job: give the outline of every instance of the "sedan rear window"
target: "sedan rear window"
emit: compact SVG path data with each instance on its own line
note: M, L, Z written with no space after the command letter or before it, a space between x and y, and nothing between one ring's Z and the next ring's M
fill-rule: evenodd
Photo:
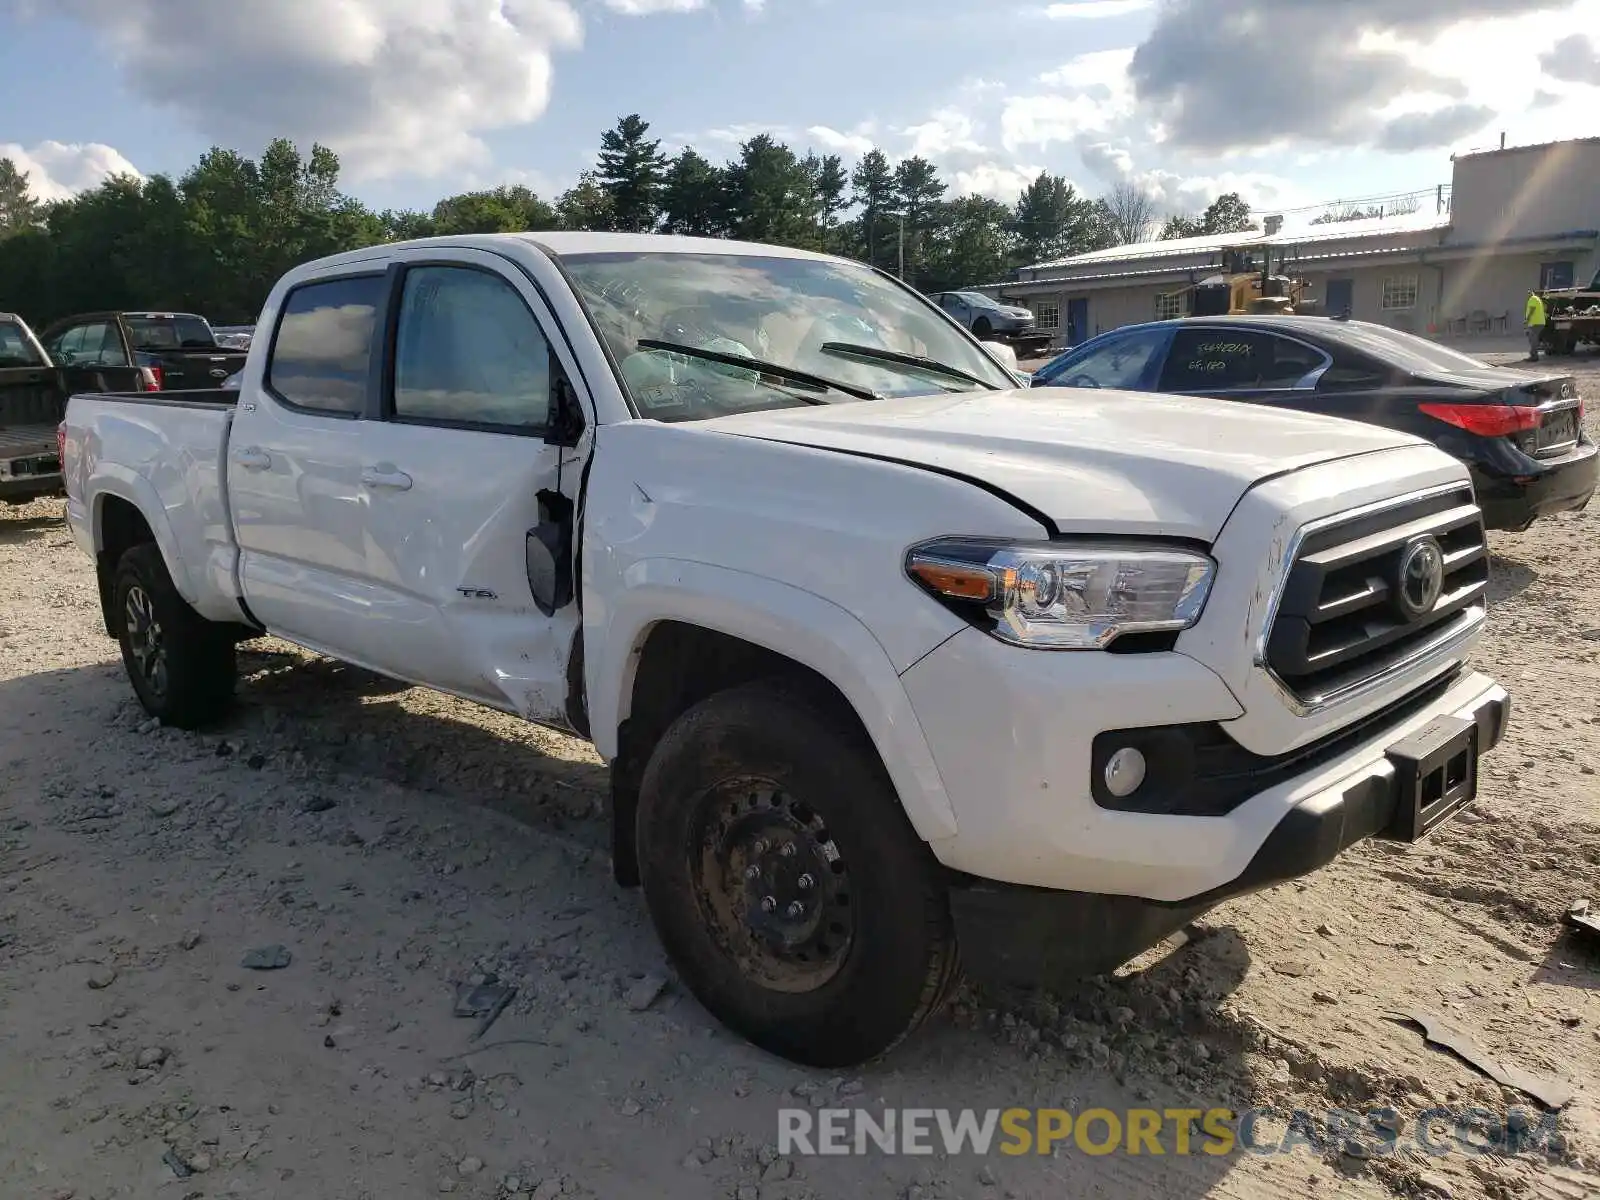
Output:
M1339 328L1338 336L1340 341L1383 362L1400 368L1409 373L1424 375L1442 370L1454 372L1463 370L1480 371L1491 365L1486 362L1416 335L1374 324L1351 322Z

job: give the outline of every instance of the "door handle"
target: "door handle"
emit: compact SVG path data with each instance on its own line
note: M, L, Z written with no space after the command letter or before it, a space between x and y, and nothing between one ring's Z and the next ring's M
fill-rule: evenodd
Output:
M270 467L272 461L270 455L259 447L253 446L234 450L231 456L234 463L249 470L263 470Z
M396 490L410 490L413 481L409 475L386 464L380 466L364 468L361 474L362 484L370 488L384 488Z

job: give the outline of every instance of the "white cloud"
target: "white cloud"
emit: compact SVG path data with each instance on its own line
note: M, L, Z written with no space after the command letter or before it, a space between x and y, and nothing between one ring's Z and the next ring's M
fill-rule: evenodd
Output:
M82 23L98 51L117 67L130 90L145 100L175 110L203 135L229 145L256 147L281 134L303 143L319 140L338 151L354 179L403 175L442 176L488 165L491 157L479 134L533 122L545 112L551 94L553 54L579 46L582 32L578 14L566 0L275 0L271 3L225 4L211 0L53 0L49 13Z
M1058 20L1069 19L1108 19L1137 13L1152 8L1155 0L1068 0L1051 4L1044 10L1049 18Z
M937 160L958 153L984 152L984 147L976 138L977 126L971 117L963 111L947 108L936 112L925 122L905 128L900 132L911 140L907 154Z
M1113 126L1116 115L1104 101L1084 93L1013 96L1005 102L1000 119L1002 146L1012 153L1022 148L1045 149L1054 144L1071 144L1086 135L1107 131Z
M827 126L815 125L807 128L806 133L824 150L846 156L858 158L872 149L875 143L869 132L870 127L859 127L853 132L839 131Z
M1113 95L1123 96L1129 93L1128 70L1135 52L1135 47L1122 48L1088 52L1075 57L1056 69L1042 74L1038 81L1048 86L1076 89L1101 88Z
M16 143L0 143L0 158L10 158L19 170L28 174L30 193L40 201L60 200L96 186L115 175L143 176L128 159L112 147L98 143L81 143L67 144L55 141L45 141L26 148Z
M697 11L706 7L707 0L603 0L604 6L623 15L640 16L668 13L685 13Z
M953 196L977 194L1007 203L1014 203L1024 189L1040 174L1043 167L1004 163L982 163L970 169L958 170L951 175L952 184L949 194Z

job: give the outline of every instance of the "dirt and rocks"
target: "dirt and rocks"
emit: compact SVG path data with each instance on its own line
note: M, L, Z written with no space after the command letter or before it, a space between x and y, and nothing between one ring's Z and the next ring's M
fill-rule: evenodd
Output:
M1514 692L1513 732L1486 764L1478 805L1419 846L1368 842L1313 878L1227 905L1205 918L1198 939L1064 996L1003 1000L965 991L948 1017L881 1065L837 1076L773 1061L719 1028L673 981L636 894L611 885L602 817L606 771L586 745L440 695L397 685L269 641L246 646L238 711L202 736L156 727L136 705L99 622L93 575L62 524L60 502L44 501L0 516L0 1191L7 1200L240 1197L293 1200L555 1197L769 1200L1262 1196L1582 1197L1600 1195L1600 953L1561 931L1564 910L1600 885L1600 507L1495 539L1493 630L1478 659ZM1467 1139L1487 1152L1362 1154L1372 1139L1316 1135L1281 1155L1088 1155L1067 1141L1056 1155L778 1157L779 1109L1270 1107L1257 1142L1283 1141L1292 1111L1392 1109L1403 1138L1431 1107L1467 1114ZM1501 1062L1570 1083L1577 1093L1538 1152L1507 1153L1506 1130L1542 1120L1538 1105L1434 1047L1396 1014L1422 1010L1446 1018Z

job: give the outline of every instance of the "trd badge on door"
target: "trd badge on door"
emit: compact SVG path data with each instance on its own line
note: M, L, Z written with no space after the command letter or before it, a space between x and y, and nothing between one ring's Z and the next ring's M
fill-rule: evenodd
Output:
M491 590L464 586L456 588L458 593L468 598L492 600L497 599L497 593Z

